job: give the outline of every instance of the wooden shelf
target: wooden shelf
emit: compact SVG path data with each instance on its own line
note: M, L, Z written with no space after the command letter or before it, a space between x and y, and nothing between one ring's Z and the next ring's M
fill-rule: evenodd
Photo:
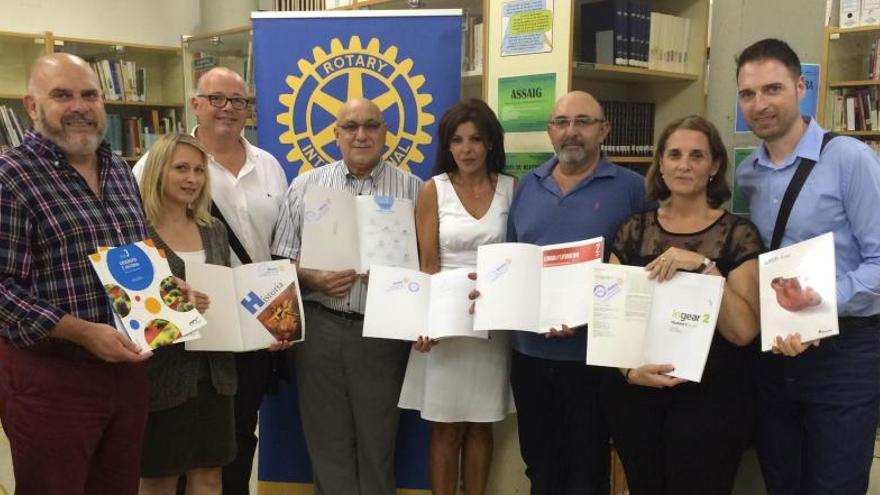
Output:
M697 80L698 76L693 74L661 71L652 70L634 67L583 62L573 61L574 77L592 80L640 83L673 82L691 82Z
M841 130L839 131L833 131L836 133L842 135L856 137L880 137L880 130L862 131L849 131Z
M873 86L880 85L880 80L853 80L849 81L844 81L830 82L828 86L831 88L860 87L861 86Z
M871 26L863 26L852 28L847 28L831 27L827 28L828 30L828 34L833 40L835 37L835 35L843 35L853 33L865 33L880 32L880 25L875 25Z
M25 94L4 93L0 93L0 99L17 99L19 100L23 98Z
M181 107L185 105L181 102L158 102L144 101L146 102L136 101L132 102L130 101L105 101L105 106L121 106L144 107L168 107L166 108Z
M651 164L654 158L650 156L608 156L608 158L611 162L619 164L642 164L647 166Z

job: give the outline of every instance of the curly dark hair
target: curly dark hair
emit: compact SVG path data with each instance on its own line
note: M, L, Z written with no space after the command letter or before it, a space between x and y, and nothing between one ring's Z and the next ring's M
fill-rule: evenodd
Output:
M649 200L656 201L668 199L671 193L663 180L660 171L660 162L666 150L668 140L672 133L681 129L697 131L705 135L709 144L709 149L713 163L718 163L718 169L713 179L708 182L706 192L708 204L713 208L718 208L731 197L731 190L726 177L726 173L728 166L728 157L726 149L718 131L714 125L703 117L696 115L690 115L677 120L668 125L660 135L652 163L646 175L646 193Z

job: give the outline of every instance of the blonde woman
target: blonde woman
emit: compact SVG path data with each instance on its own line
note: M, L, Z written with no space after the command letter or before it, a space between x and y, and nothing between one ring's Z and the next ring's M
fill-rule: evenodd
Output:
M140 491L142 495L175 494L179 476L186 476L186 494L221 494L221 467L233 459L236 451L234 432L233 399L236 389L236 372L232 353L204 352L187 352L182 344L158 348L148 364L150 379L150 411L144 443ZM207 169L207 153L192 136L181 134L169 134L159 139L150 150L140 184L140 189L151 237L157 246L164 250L173 274L185 280L185 263L207 263L229 266L230 256L226 227L210 215L210 187ZM195 304L201 312L207 307L207 297L197 293Z

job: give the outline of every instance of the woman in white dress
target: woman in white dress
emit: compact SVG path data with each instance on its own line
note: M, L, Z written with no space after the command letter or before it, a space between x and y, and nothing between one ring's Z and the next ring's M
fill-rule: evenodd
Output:
M488 340L467 337L446 339L439 343L422 337L413 345L400 398L400 408L419 410L422 418L433 422L430 455L430 471L432 490L435 495L458 494L459 466L465 495L481 495L485 493L493 450L492 424L514 411L509 382L510 349L507 333L493 332ZM505 164L502 128L492 110L483 101L472 99L453 106L443 116L439 124L439 147L433 178L425 183L418 198L416 217L421 271L429 273L464 267L475 267L477 246L505 241L508 212L515 185L514 177L501 174Z

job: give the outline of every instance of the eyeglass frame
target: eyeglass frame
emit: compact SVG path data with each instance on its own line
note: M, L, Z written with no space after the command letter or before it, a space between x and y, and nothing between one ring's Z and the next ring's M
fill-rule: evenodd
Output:
M350 121L343 124L336 124L336 127L343 133L347 135L356 135L360 129L363 129L364 133L368 134L377 133L386 123L383 121L378 121L370 119L370 120L361 123Z
M594 124L601 124L609 121L605 118L599 118L588 116L579 116L573 118L561 117L552 119L546 124L550 127L559 130L564 130L569 128L573 123L576 130L579 129L586 128Z
M212 107L220 109L224 108L228 102L232 108L236 110L245 110L249 108L251 104L251 102L249 98L242 96L230 96L220 93L214 93L210 94L197 94L196 97L205 98ZM235 101L244 102L243 106L237 107ZM222 99L222 104L217 104L213 101Z

